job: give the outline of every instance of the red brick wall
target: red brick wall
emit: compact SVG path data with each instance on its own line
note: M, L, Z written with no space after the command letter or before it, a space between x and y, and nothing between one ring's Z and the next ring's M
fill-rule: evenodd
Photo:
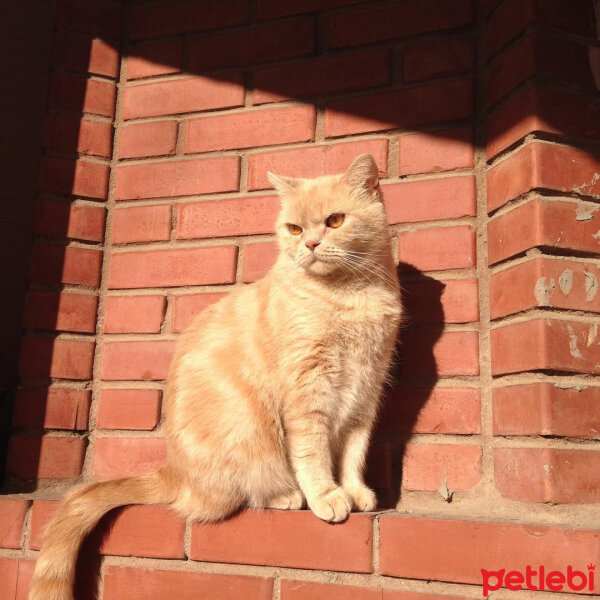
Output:
M565 571L567 563L581 570L600 559L599 340L596 329L600 310L598 104L593 68L598 65L593 0L528 0L368 2L334 1L131 2L129 8L98 0L59 2L45 151L40 174L40 197L23 344L21 378L9 462L12 489L26 485L39 491L0 501L0 574L16 599L24 595L42 528L62 491L77 480L147 472L164 461L161 399L175 337L195 314L232 288L259 279L276 257L272 228L278 204L266 179L266 171L301 176L340 172L361 152L372 152L378 163L391 227L396 236L408 321L401 333L394 384L387 394L369 460L369 477L389 515L353 515L345 525L331 527L309 513L249 512L212 528L185 523L162 507L133 507L106 521L88 544L88 553L104 555L101 586L106 600L175 597L271 598L289 600L328 598L395 598L426 594L479 598L482 569L524 569L527 563ZM439 490L445 487L454 495L447 503Z

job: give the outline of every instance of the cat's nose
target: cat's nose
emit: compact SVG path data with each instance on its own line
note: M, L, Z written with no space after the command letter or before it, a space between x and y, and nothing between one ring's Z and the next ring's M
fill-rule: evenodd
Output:
M305 240L305 246L311 250L311 252L314 252L316 247L321 243L320 240L314 239L309 239Z

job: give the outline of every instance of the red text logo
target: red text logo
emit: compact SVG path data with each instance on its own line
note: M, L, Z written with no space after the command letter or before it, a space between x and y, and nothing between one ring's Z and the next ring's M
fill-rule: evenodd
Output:
M483 581L483 594L486 598L490 591L498 590L503 586L513 591L518 591L525 588L534 591L542 590L561 591L566 588L572 591L581 591L586 589L593 593L595 584L594 579L595 565L589 564L586 572L573 569L571 565L567 566L566 573L556 570L547 572L542 564L535 570L527 564L525 572L514 570L508 572L504 569L493 571L481 570Z

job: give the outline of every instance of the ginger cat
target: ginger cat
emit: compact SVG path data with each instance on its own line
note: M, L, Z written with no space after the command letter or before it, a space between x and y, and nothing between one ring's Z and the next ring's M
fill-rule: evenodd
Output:
M357 158L345 174L303 180L268 175L281 197L281 211L276 227L281 252L276 264L263 280L237 289L199 315L179 338L170 369L166 399L168 464L157 473L82 485L69 492L47 527L32 582L29 600L71 600L75 563L82 540L108 510L127 504L168 503L183 516L204 521L222 520L242 507L296 509L306 505L320 518L332 522L344 521L351 510L370 511L376 507L376 497L363 481L365 455L391 358L401 315L400 295L375 160L365 153Z

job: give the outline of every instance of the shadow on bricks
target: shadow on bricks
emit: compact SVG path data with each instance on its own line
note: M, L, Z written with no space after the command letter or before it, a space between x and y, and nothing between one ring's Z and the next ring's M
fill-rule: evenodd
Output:
M430 397L438 379L438 371L433 349L442 332L444 315L441 299L445 284L425 275L413 266L401 262L398 266L398 275L402 289L404 309L404 321L399 332L389 385L384 392L379 418L371 446L368 462L367 481L377 490L380 508L394 508L400 499L403 477L403 463L407 441L414 429L418 416ZM419 286L409 285L416 281L420 282Z

